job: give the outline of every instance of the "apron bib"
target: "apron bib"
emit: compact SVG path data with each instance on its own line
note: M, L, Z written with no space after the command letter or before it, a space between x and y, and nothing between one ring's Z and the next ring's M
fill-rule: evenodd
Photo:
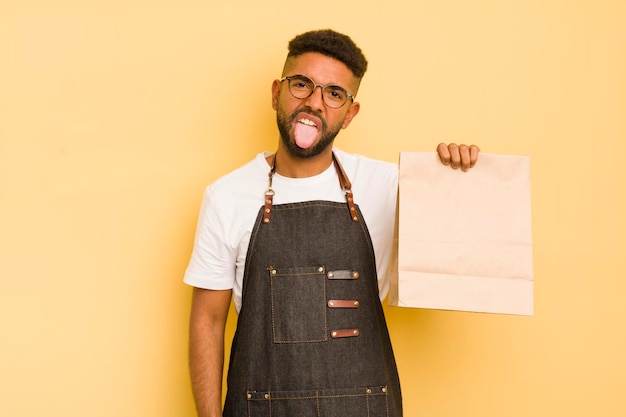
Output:
M358 207L352 204L349 186L346 190L349 204L325 201L314 201L276 205L261 207L252 232L245 266L242 304L231 352L224 417L400 417L402 413L401 394L395 361L379 296L375 261L370 236ZM342 185L349 182L338 162L334 159Z

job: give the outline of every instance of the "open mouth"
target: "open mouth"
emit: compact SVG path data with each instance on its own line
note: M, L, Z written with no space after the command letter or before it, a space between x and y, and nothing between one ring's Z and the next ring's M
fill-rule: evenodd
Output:
M306 149L312 146L318 136L319 131L318 122L312 118L305 115L300 115L296 120L294 128L294 135L296 144L301 148Z

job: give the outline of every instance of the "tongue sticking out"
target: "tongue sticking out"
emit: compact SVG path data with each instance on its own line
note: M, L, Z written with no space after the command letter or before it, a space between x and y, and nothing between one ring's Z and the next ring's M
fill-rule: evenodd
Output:
M318 131L316 127L303 124L304 123L297 122L295 126L294 133L296 143L300 148L307 149L312 145L314 141L317 136Z

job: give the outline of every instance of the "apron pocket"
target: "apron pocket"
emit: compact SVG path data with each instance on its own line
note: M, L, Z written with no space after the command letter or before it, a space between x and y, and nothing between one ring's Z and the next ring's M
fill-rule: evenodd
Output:
M274 343L306 343L327 341L326 290L325 268L321 266L313 267L285 268L268 267L270 277L272 329Z
M252 391L247 393L248 403L248 417L317 417L321 416L328 417L389 417L387 388L382 386L345 389L298 391Z

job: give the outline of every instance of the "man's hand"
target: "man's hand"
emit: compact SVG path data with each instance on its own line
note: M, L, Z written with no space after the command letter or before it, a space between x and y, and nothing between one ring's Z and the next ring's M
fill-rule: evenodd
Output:
M463 144L459 145L452 143L447 145L442 143L437 146L437 151L442 163L447 166L450 165L453 169L457 169L460 167L462 171L466 171L473 167L476 163L478 158L478 154L480 150L478 146L472 145L468 146Z

